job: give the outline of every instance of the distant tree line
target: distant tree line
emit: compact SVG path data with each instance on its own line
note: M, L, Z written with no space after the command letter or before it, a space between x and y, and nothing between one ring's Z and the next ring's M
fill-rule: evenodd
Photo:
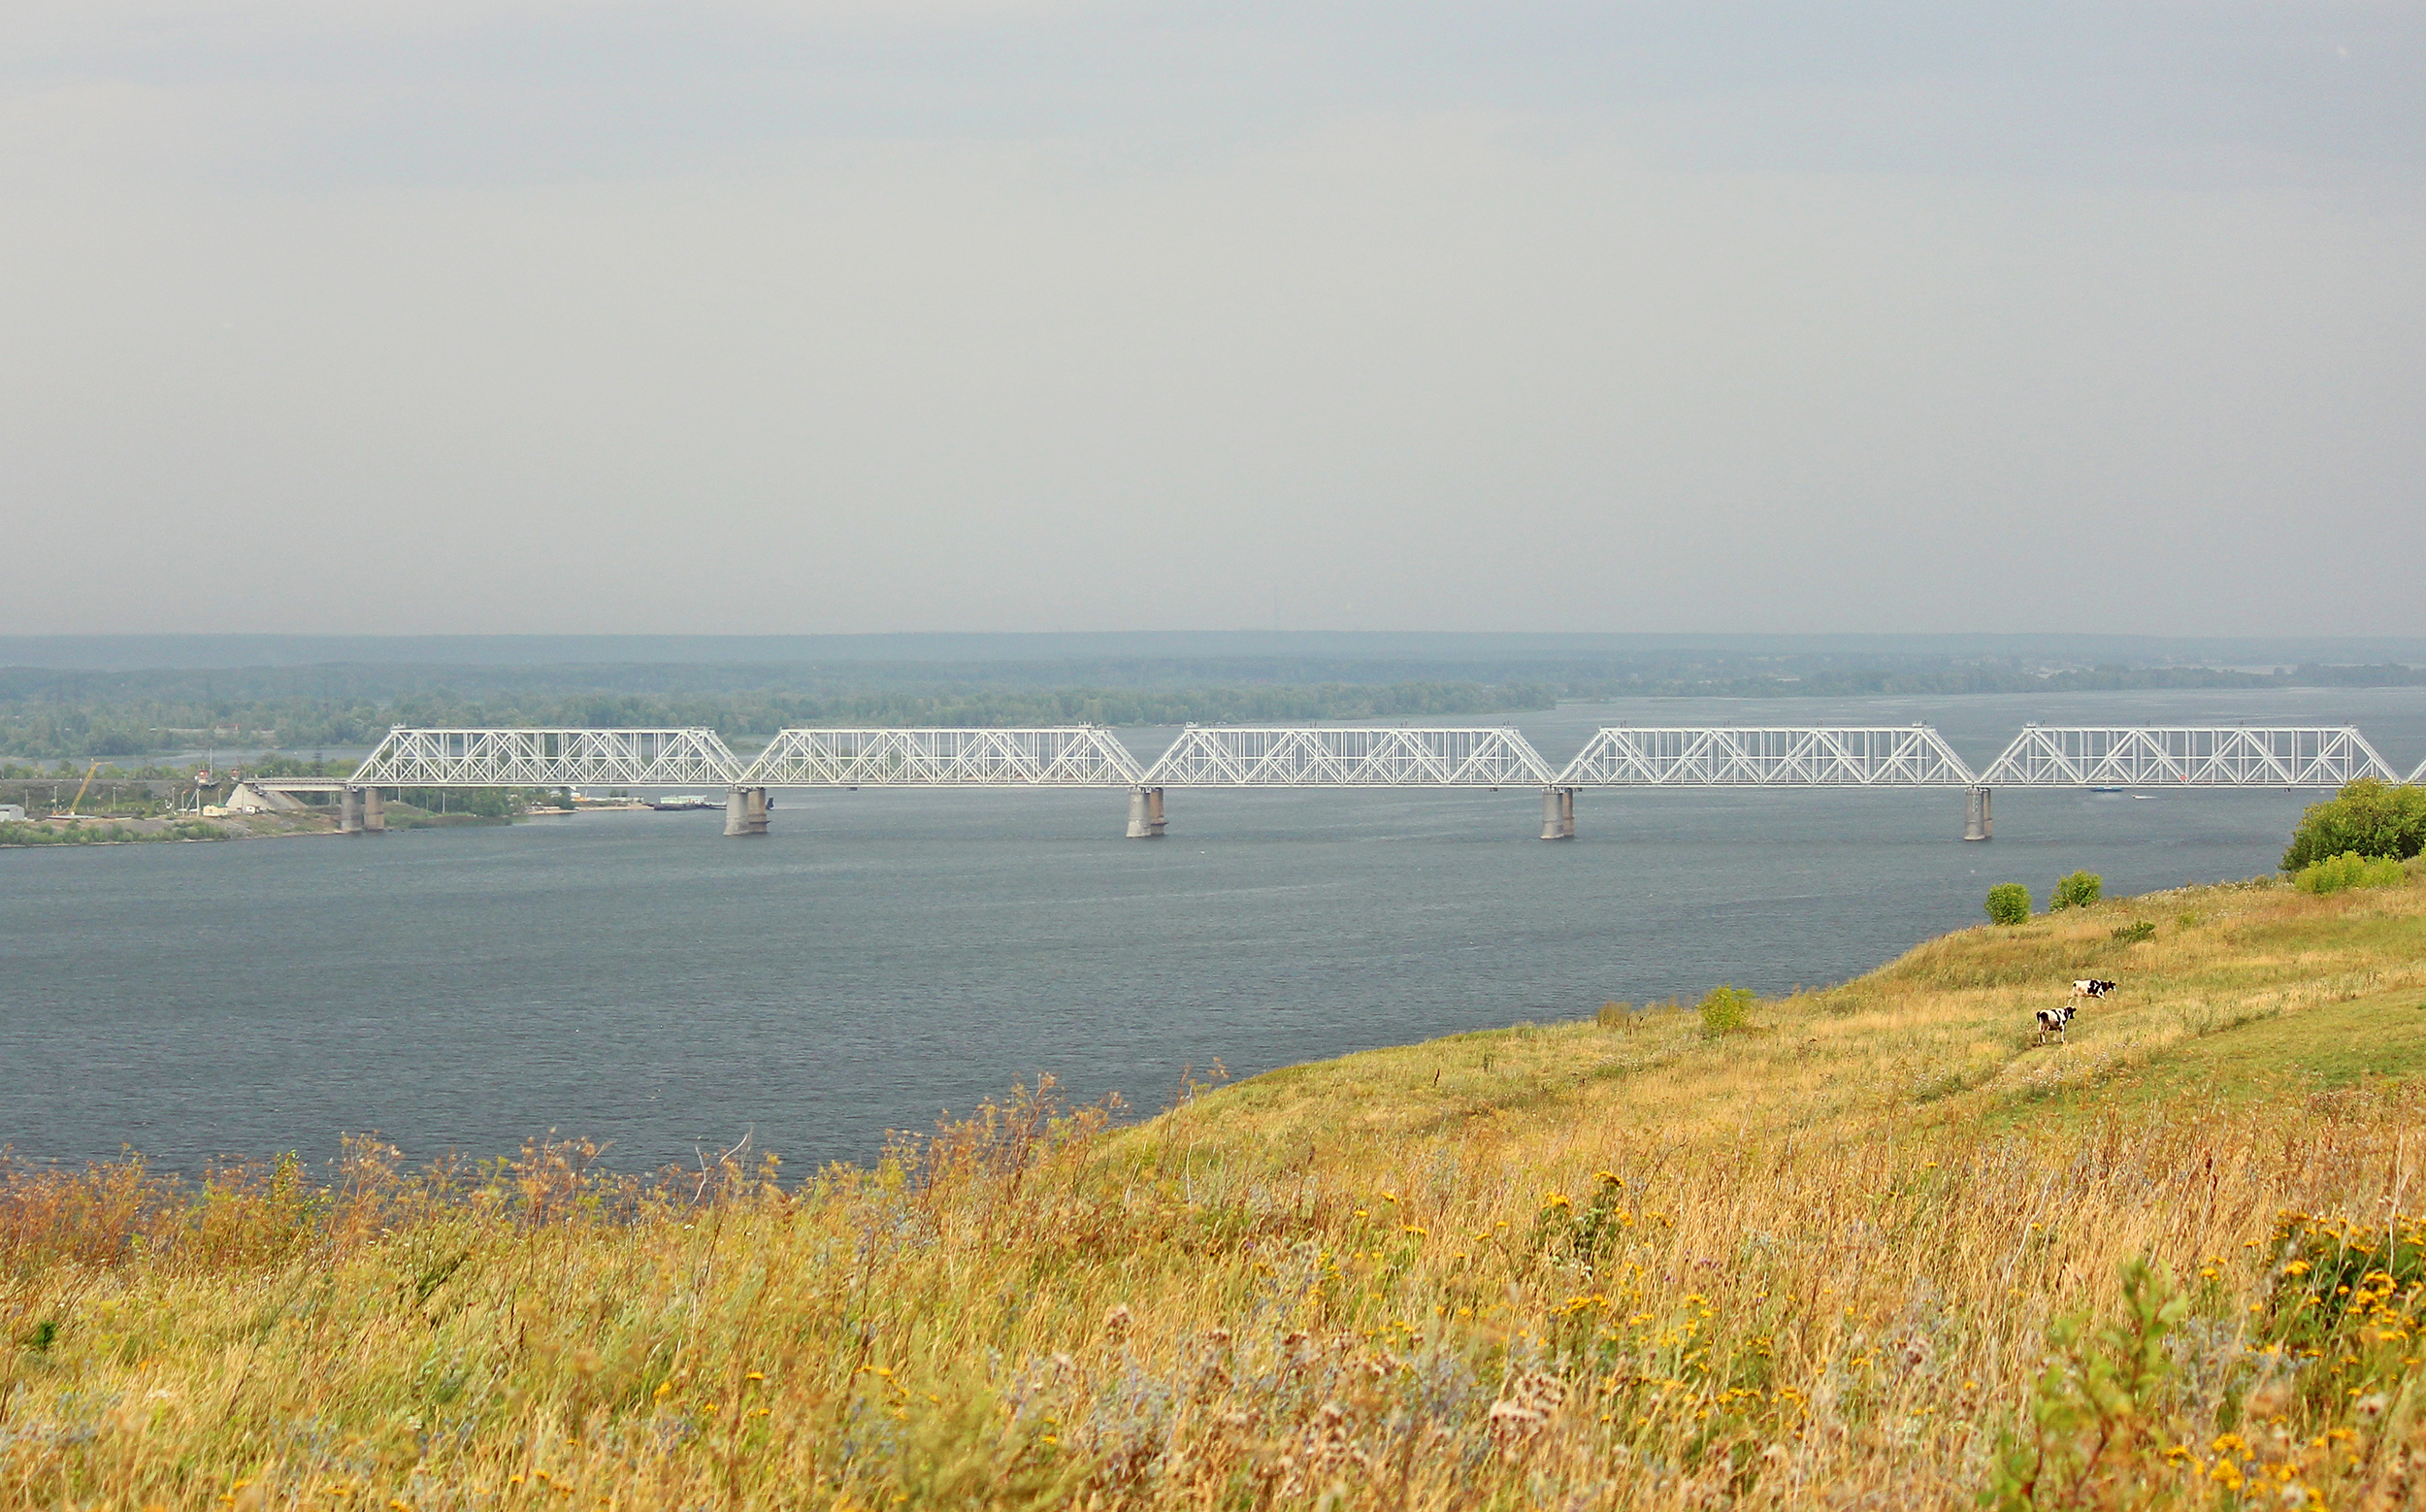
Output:
M1755 653L1683 648L1623 657L1522 656L1477 661L1246 657L978 663L662 664L496 667L365 665L106 673L0 668L0 756L46 760L134 757L214 744L302 751L370 745L392 724L541 726L707 725L736 738L760 738L785 726L828 724L994 726L1084 722L1120 725L1488 716L1548 707L1557 700L1631 697L1851 697L2165 689L2426 686L2426 667L2312 665L2275 670L2120 665L2051 670L2008 659L1862 652Z
M1805 671L1712 663L1672 674L1629 674L1622 676L1574 678L1560 684L1560 696L1577 699L1652 696L1736 697L1826 697L2055 693L2155 689L2250 689L2303 687L2378 687L2426 685L2426 669L2402 666L2310 666L2267 672L2199 667L2103 667L2039 672L2002 663L1886 661L1866 665L1818 666Z
M391 725L601 728L707 726L736 739L765 738L787 726L836 725L987 727L1086 723L1118 726L1480 716L1547 707L1557 690L1539 683L1413 682L1409 683L1144 690L1091 688L942 691L878 690L828 696L755 694L663 697L601 693L551 698L500 695L473 700L440 692L336 707L299 700L217 700L208 705L155 702L115 707L44 703L0 707L0 755L43 760L130 756L184 748L273 744L287 751L375 744ZM280 768L311 765L280 758Z

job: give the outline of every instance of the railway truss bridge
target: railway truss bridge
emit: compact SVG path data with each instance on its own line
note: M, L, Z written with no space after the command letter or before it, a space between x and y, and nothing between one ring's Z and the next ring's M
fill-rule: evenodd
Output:
M256 781L257 786L342 794L342 828L352 834L384 829L382 795L395 789L521 786L725 790L728 836L762 835L769 829L770 789L1126 789L1131 838L1164 835L1167 789L1538 789L1543 799L1542 839L1574 838L1577 794L1583 789L1941 789L1965 793L1965 840L1989 839L1995 788L2336 788L2356 778L2402 779L2354 727L2026 727L1987 767L1975 772L1931 726L1877 726L1601 728L1564 767L1554 769L1517 730L1501 727L1189 727L1148 766L1104 727L786 729L745 762L710 729L394 729L349 777Z

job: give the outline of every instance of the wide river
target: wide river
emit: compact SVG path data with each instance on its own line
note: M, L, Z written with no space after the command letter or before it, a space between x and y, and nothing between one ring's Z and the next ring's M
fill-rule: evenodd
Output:
M619 1167L643 1170L752 1136L792 1165L870 1157L890 1129L918 1129L1043 1071L1083 1099L1117 1090L1146 1112L1166 1102L1185 1067L1222 1062L1233 1075L1469 1029L1588 1016L1605 1000L1691 999L1722 980L1770 992L1848 978L1935 934L1976 923L1989 883L2019 879L2043 903L2055 876L2087 868L2120 893L2269 872L2310 792L1999 792L1992 843L1962 844L1959 792L1584 792L1574 844L1541 844L1537 791L1211 792L1173 791L1167 839L1126 841L1121 792L781 793L770 838L728 841L717 813L602 813L498 828L237 843L0 850L0 1140L21 1158L82 1161L133 1147L166 1167L293 1150L322 1161L344 1132L377 1131L413 1157L502 1154L549 1130L606 1140ZM2426 691L2312 691L1572 705L1515 721L1557 764L1603 723L1932 723L1979 769L2025 723L2356 723L2403 772L2426 756ZM1151 760L1169 731L1124 733Z

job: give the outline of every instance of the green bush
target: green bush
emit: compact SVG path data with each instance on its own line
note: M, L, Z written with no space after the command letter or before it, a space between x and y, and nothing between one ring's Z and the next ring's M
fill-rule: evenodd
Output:
M2116 927L2110 934L2115 941L2127 944L2142 942L2153 938L2158 926L2151 920L2142 919L2126 925Z
M2024 885L2015 882L2006 882L1991 887L1986 896L1984 909L1995 925L2016 925L2028 921L2033 905L2029 891Z
M2056 883L2050 898L2050 911L2057 911L2072 907L2085 907L2098 902L2102 892L2102 876L2082 871L2074 872L2062 878Z
M2426 851L2426 785L2390 785L2369 777L2345 785L2335 798L2306 809L2280 863L2282 871L2296 872L2313 864L2345 854L2407 860Z
M1705 1034L1719 1035L1739 1031L1748 1026L1750 1008L1758 999L1752 991L1722 984L1706 995L1697 1005Z
M2400 862L2388 858L2364 856L2356 852L2345 852L2316 862L2301 869L2294 876L2295 885L2305 892L2319 895L2353 888L2367 888L2398 885L2405 880L2406 872Z

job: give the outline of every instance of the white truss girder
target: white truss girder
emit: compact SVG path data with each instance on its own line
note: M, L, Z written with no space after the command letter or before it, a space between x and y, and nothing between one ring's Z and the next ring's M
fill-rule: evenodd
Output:
M1125 787L1137 785L1144 776L1134 757L1108 730L1092 725L1049 728L783 729L738 780L743 786Z
M1982 782L1992 787L2136 786L2278 787L2336 788L2362 776L2397 782L2398 776L2354 727L2050 727L2034 725L2024 729L1983 775Z
M740 764L712 729L455 729L396 727L347 779L353 786L455 787L609 785L639 786L721 786L733 781Z
M1791 787L2053 787L2093 785L2334 788L2360 777L2403 781L2354 727L2026 727L1985 772L1975 774L1932 727L1635 727L1603 729L1557 774L1514 728L1189 727L1149 771L1105 728L1088 726L1018 729L787 729L745 767L711 729L528 729L394 728L349 778L322 780L327 787L620 786L1229 787L1546 786ZM2426 763L2406 780L2426 783Z
M1144 776L1148 787L1294 787L1438 786L1490 787L1549 784L1551 770L1520 733L1507 728L1262 727L1189 727Z
M1894 727L1628 727L1601 729L1556 780L1558 786L1866 787L1969 787L1978 779L1934 729L1924 726Z

